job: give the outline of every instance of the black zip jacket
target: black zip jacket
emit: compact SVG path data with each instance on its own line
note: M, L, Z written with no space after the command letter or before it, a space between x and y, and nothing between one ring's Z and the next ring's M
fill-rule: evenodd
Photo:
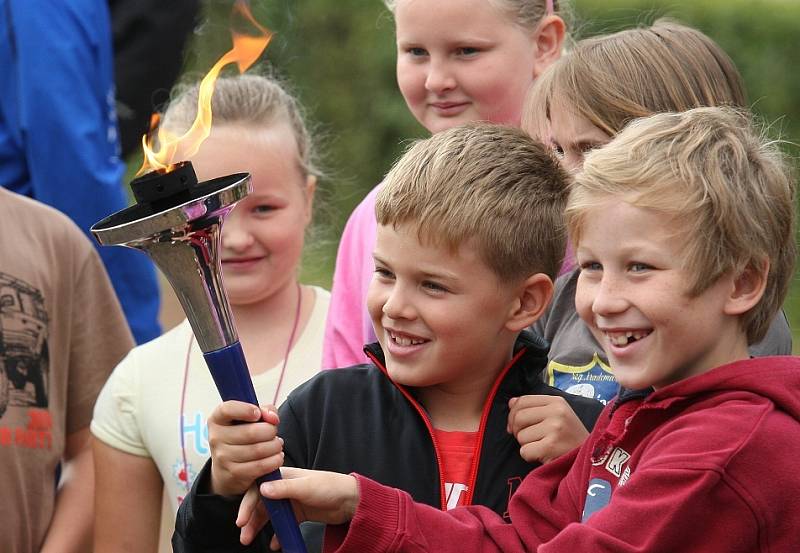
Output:
M444 483L440 477L440 456L427 412L414 397L414 390L396 384L387 377L382 350L377 343L364 348L374 364L321 372L292 392L280 408L279 435L284 439L285 465L346 473L357 472L380 482L409 492L415 500L444 509L446 505ZM506 431L510 398L525 395L557 395L565 398L587 429L591 430L603 406L597 401L573 395L544 384L540 377L547 361L547 346L543 339L526 330L518 338L513 359L498 377L485 403L479 431L479 447L468 484L468 503L486 505L505 517L509 499L526 474L538 466L521 459L517 439ZM264 551L272 532L268 526L250 548L238 544L239 530L234 523L240 498L224 498L207 494L210 460L205 466L179 509L173 544L175 552ZM310 552L321 550L320 526L303 524L303 532Z

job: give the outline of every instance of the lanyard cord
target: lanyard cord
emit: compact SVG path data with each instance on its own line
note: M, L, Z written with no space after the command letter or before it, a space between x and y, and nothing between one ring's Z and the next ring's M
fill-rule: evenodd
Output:
M181 393L180 412L180 438L182 469L179 479L182 480L188 494L191 484L188 471L188 466L185 443L184 428L184 412L185 404L191 353L194 342L194 334L190 333L189 341L185 357L183 381ZM297 298L294 320L290 336L287 345L277 385L273 396L272 405L277 407L277 401L284 378L290 352L299 326L299 322L302 308L302 291L300 283L296 282Z

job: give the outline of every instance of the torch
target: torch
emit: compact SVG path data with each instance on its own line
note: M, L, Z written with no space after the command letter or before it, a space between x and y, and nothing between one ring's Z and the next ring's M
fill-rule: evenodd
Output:
M136 203L101 220L90 229L100 244L125 246L140 250L149 255L171 284L187 317L222 399L243 401L259 405L238 337L222 282L219 256L221 227L225 217L251 190L249 173L237 173L199 183L190 162L185 161L146 174L130 182ZM289 500L264 500L274 529L284 551L291 553L305 553L306 549ZM258 483L282 478L277 470L260 478Z

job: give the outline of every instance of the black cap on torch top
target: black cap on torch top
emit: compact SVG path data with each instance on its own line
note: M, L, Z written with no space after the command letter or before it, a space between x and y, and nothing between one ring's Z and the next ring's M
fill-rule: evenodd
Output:
M152 207L152 213L157 213L192 200L192 189L197 188L198 180L190 161L182 161L170 166L169 171L163 170L155 170L131 181L130 185L135 199L138 204L146 204Z

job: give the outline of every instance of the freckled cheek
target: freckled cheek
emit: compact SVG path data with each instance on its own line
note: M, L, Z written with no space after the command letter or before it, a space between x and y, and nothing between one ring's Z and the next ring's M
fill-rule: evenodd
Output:
M593 315L592 306L594 298L594 294L591 286L586 284L581 284L579 279L575 297L575 307L578 314L585 323L591 326L593 323Z
M639 294L631 297L631 304L638 309L651 325L660 327L669 326L676 317L681 313L690 308L690 299L672 295L668 289L651 287L648 293Z

